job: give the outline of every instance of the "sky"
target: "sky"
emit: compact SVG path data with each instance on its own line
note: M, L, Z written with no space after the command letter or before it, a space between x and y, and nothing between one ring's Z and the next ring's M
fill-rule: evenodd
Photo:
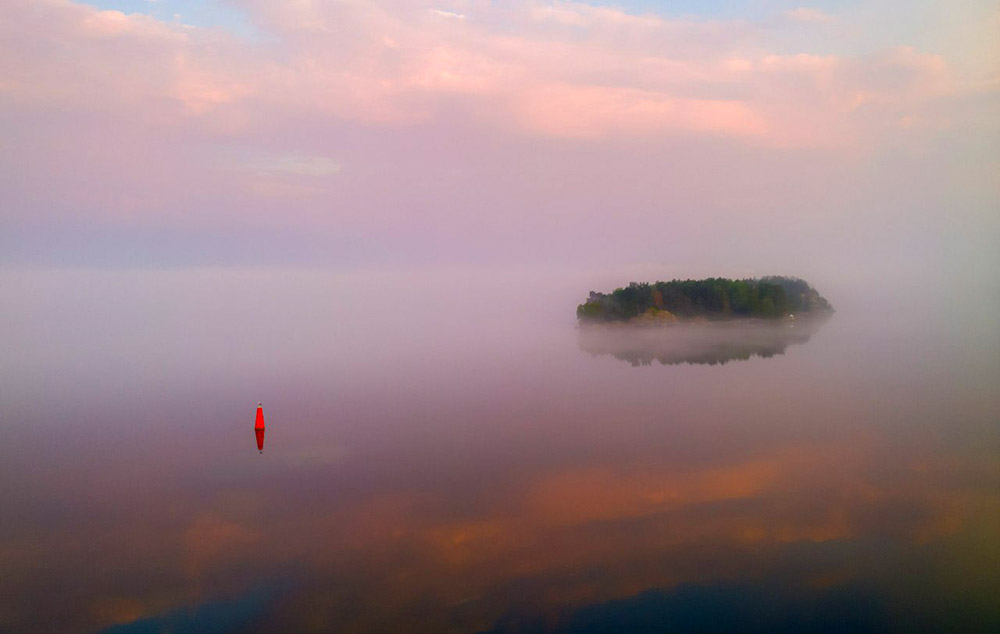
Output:
M330 1L56 0L0 3L0 266L10 269L56 268L315 267L339 270L437 267L585 267L648 272L650 276L794 274L823 280L875 271L901 280L927 273L990 280L1000 236L1000 12L994 1L801 2L777 0L570 2L455 0Z

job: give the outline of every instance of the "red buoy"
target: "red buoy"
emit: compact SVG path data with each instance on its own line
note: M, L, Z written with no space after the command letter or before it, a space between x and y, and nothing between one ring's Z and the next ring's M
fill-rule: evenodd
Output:
M258 403L257 412L256 410L255 427L254 425L256 439L259 452L262 453L264 443L265 425L262 407L262 403Z

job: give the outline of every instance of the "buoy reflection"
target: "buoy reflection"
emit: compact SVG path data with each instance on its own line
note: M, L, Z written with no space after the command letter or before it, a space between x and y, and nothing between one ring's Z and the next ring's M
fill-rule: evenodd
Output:
M262 403L258 403L256 414L254 429L259 452L262 453L264 444L265 425L262 407Z

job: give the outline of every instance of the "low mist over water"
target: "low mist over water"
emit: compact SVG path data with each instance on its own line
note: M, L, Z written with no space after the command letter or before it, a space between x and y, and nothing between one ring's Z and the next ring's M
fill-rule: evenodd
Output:
M574 308L596 282L581 274L524 275L516 271L335 274L276 270L3 273L3 423L0 552L2 559L0 629L23 632L197 630L210 621L229 631L369 631L608 631L645 624L657 631L996 631L998 578L1000 358L996 334L974 314L951 322L933 311L898 311L914 299L884 301L833 289L838 312L823 323L735 323L639 329L576 327ZM257 401L267 417L267 443L259 454L253 428Z
M636 366L649 365L655 360L664 365L683 364L722 364L736 360L746 361L754 357L768 358L786 353L787 346L806 343L829 317L823 315L811 318L747 319L712 322L708 321L659 325L619 324L597 325L582 325L579 330L578 343L580 350L595 355L607 354Z

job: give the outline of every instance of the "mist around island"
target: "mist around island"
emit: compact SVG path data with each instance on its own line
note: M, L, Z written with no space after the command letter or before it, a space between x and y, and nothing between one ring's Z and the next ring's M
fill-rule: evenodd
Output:
M768 358L783 355L790 346L806 344L827 320L829 314L817 314L805 319L764 320L744 318L721 321L674 321L672 326L663 328L649 327L647 322L617 324L607 327L587 327L579 329L577 343L580 350L593 356L610 356L635 366L650 366L655 361L663 365L719 365L734 361L745 361L755 358Z

